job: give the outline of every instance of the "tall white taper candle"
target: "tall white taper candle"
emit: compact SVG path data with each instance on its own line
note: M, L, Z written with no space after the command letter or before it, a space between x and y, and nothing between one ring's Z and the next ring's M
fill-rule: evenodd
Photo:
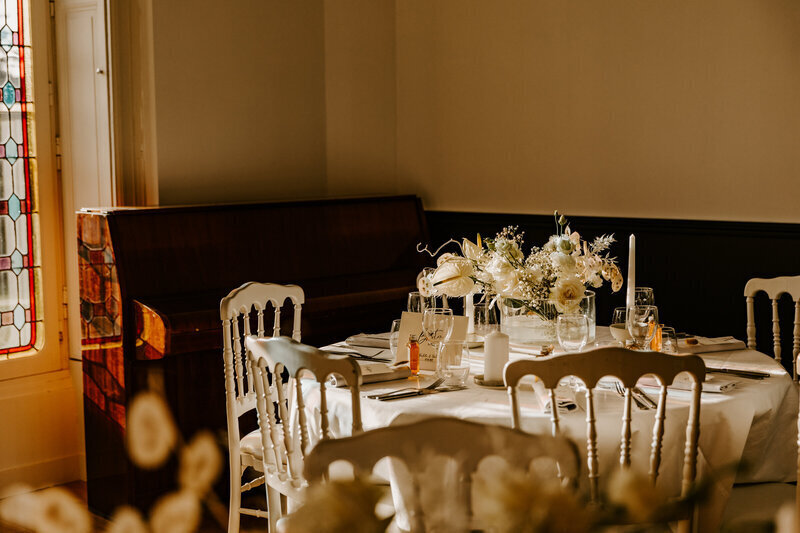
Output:
M629 240L629 259L628 270L627 287L626 308L635 305L635 238L634 234L631 234Z

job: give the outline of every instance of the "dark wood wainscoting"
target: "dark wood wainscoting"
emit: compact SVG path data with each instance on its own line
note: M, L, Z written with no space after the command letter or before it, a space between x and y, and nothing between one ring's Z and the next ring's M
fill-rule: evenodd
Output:
M743 288L749 278L800 274L800 225L794 224L590 217L570 217L572 229L589 239L604 233L614 233L618 241L612 249L625 275L627 270L629 233L637 236L637 285L653 287L662 322L681 331L707 336L733 335L746 340L746 312ZM432 246L437 246L451 238L467 237L474 240L476 233L490 237L506 225L516 225L525 232L526 245L543 244L555 230L553 216L458 212L426 211ZM768 298L762 294L756 300L757 342L759 351L772 355L771 311ZM783 365L791 370L793 304L787 294L780 300ZM606 285L598 291L597 304L598 324L608 324L614 307L624 305L624 290L614 295Z

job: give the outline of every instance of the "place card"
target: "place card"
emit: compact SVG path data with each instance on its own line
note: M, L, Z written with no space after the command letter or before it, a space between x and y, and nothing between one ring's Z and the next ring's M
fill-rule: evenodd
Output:
M436 347L429 342L424 334L422 326L422 313L402 312L398 341L398 348L395 357L395 362L404 361L408 360L408 351L406 346L409 341L409 337L413 337L419 343L420 349L419 357L421 370L436 371ZM466 316L454 316L454 325L453 332L450 338L451 341L464 341L466 336L468 321Z

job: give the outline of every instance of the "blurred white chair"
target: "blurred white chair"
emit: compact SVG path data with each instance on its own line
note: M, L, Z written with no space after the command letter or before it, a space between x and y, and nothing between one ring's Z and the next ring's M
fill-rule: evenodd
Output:
M261 447L264 451L260 458L267 486L270 531L276 531L277 521L296 504L303 501L306 484L303 474L303 458L315 443L311 442L301 379L302 374L312 374L319 388L320 443L332 438L329 424L326 395L326 381L334 374L342 378L350 390L352 409L352 434L360 433L362 428L359 392L362 380L360 367L354 359L345 355L332 355L284 337L267 339L249 335L245 341L249 363L254 373ZM279 377L285 370L289 375L288 384L284 384ZM290 413L296 413L297 421L293 423Z
M526 472L533 460L545 458L551 461L553 476L560 471L564 486L573 487L578 477L580 461L575 445L567 439L543 435L532 435L504 427L483 424L451 418L430 418L419 422L381 428L351 437L321 442L306 456L305 473L309 483L319 483L328 475L330 464L340 460L349 461L358 477L368 478L377 462L386 457L402 461L412 478L409 484L412 493L408 499L412 532L429 530L452 531L471 530L458 527L478 524L456 524L460 517L472 522L471 512L473 508L471 484L472 478L482 460L490 456L500 456L511 466ZM441 456L454 459L456 468L453 474L453 485L448 485L446 480L431 478L431 466L442 465ZM424 498L422 491L438 484L448 488L437 498ZM456 516L461 509L466 510L465 517ZM450 496L457 502L454 507L448 500Z
M778 307L778 300L784 293L789 294L795 303L792 359L793 377L794 381L798 382L798 370L797 359L800 352L800 276L785 276L768 279L754 278L749 280L745 286L744 293L746 299L747 315L747 347L756 350L756 329L754 315L754 296L760 292L765 292L771 300L772 314L773 356L777 362L781 364L781 340Z
M599 501L598 484L599 474L597 432L595 412L594 391L600 379L606 376L613 376L619 379L624 389L624 394L619 463L622 468L630 467L631 451L632 390L643 375L652 374L659 378L661 385L655 415L649 463L649 476L654 484L657 479L662 457L662 448L666 415L667 385L671 384L676 376L683 372L690 374L693 380L686 435L681 483L681 496L688 495L696 476L698 447L701 386L705 377L705 365L700 357L691 355L678 356L646 351L634 351L617 347L606 347L578 353L571 353L529 360L519 360L507 364L504 371L504 377L511 401L512 427L520 428L520 412L517 389L520 380L527 375L538 376L549 393L550 406L557 405L555 390L563 378L574 375L586 385L586 417L587 431L586 444L590 495L592 503ZM678 531L683 532L692 531L693 516L680 517ZM558 408L550 409L553 436L560 433Z
M246 360L243 342L244 337L251 334L251 313L255 312L257 321L256 332L259 337L265 337L264 312L269 305L274 308L273 336L280 336L281 308L288 298L294 307L293 338L300 340L301 309L304 302L304 292L299 286L249 282L232 291L220 301L220 309L223 331L223 352L226 392L228 442L230 470L229 533L239 533L240 513L266 519L269 513L257 509L241 508L241 493L264 484L264 476L260 476L252 481L242 485L242 474L248 466L262 472L261 447L257 432L240 439L239 418L256 408L256 394L250 366Z

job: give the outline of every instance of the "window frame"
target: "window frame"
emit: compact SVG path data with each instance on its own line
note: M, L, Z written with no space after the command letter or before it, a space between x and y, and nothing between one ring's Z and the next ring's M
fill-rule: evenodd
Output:
M40 252L41 276L40 297L43 320L43 336L41 348L34 355L14 354L8 359L0 360L0 381L66 369L68 364L65 319L64 292L64 250L63 241L60 178L57 170L56 141L55 64L53 54L53 22L50 11L50 3L33 0L27 0L30 16L31 56L32 60L34 129L33 141L36 151L37 190L32 192L38 203L39 219L39 246L34 248Z

